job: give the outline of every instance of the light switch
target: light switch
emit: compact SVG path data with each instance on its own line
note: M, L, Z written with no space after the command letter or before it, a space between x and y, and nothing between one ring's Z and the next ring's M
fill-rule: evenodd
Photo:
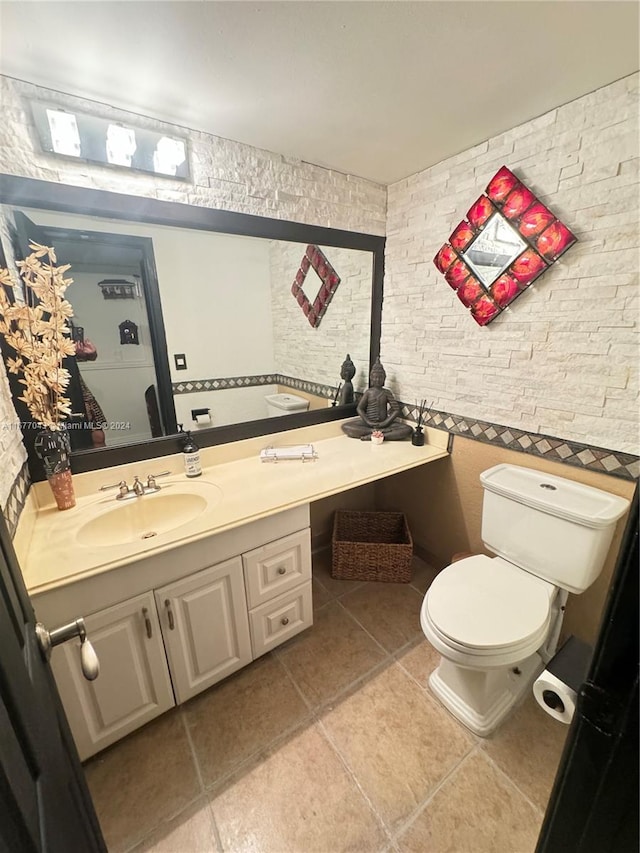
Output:
M187 365L186 354L174 354L174 359L176 370L187 370Z

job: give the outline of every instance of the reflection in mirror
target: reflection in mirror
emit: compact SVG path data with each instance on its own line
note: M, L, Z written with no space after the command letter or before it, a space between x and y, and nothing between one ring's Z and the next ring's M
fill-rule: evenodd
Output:
M486 287L493 283L526 247L526 243L504 217L497 211L491 217L484 228L461 255Z
M219 426L266 418L269 413L265 399L286 385L289 394L302 392L312 410L328 406L321 388L338 386L346 342L362 377L368 370L369 330L371 307L371 253L337 247L323 247L322 252L340 272L341 283L318 328L311 327L290 289L305 254L306 245L269 240L30 209L5 209L5 217L27 230L29 238L55 245L59 263L70 263L73 283L66 294L74 309L74 321L95 348L97 358L79 363L81 377L104 413L106 446L142 441L175 431L175 421L191 428ZM172 391L167 418L159 418L158 372L161 367L154 355L144 287L104 286L104 282L144 282L155 268L168 355ZM122 342L121 326L128 321L138 329L136 344ZM323 282L310 270L312 304ZM194 409L209 409L210 417L193 421ZM150 260L145 270L144 253Z
M356 367L355 391L365 390L371 359L378 351L383 238L106 193L2 177L0 192L0 233L10 263L25 254L21 247L29 238L57 248L59 263L70 263L73 282L67 294L74 309L75 337L85 342L88 355L77 360L76 371L105 417L106 460L104 449L77 458L77 471L175 451L174 444L149 446L153 437L175 435L177 422L199 432L202 446L341 417L331 405L341 381L340 369L348 351ZM291 289L309 245L317 246L340 278L318 326L312 326ZM301 397L303 414L290 415L287 409L276 419L265 398L281 393ZM325 285L311 268L308 283L313 302ZM38 201L44 188L45 205L15 202L34 186Z

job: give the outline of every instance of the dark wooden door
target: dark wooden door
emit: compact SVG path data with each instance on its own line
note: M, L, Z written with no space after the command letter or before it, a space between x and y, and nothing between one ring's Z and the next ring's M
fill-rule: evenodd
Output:
M23 582L4 519L0 513L0 851L8 853L97 853L106 849L83 773L49 665L41 655L35 633L35 616Z

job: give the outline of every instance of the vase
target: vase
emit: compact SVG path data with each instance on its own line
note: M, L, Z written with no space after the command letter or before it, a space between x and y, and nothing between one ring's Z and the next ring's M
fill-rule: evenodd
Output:
M412 445L417 446L424 446L425 441L425 437L421 426L415 426L411 439Z
M70 458L70 442L68 432L64 429L57 429L45 428L37 434L34 444L35 452L42 461L46 477L56 502L58 510L65 510L74 507L76 503L72 478Z

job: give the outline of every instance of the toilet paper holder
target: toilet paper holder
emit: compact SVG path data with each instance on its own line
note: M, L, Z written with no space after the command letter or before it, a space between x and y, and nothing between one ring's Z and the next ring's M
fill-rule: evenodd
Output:
M201 424L205 422L211 422L211 413L210 408L200 408L191 410L192 420L197 423Z
M590 645L576 637L571 635L556 654L547 664L546 668L534 682L533 693L539 705L551 716L566 724L570 723L575 710L575 702L578 691L586 679L593 651Z

